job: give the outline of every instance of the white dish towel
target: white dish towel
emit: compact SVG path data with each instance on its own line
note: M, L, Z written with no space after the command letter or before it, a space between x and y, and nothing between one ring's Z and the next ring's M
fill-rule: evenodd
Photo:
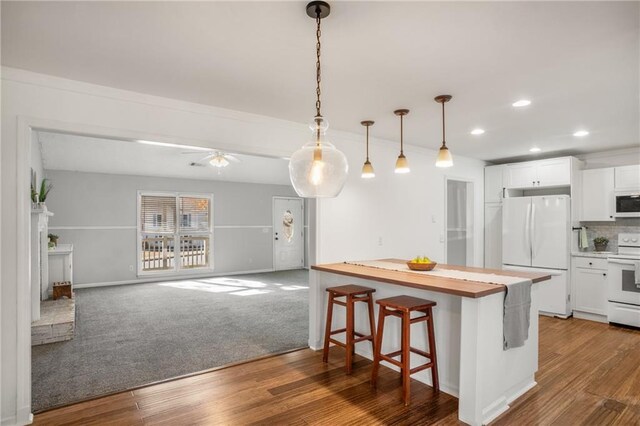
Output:
M635 263L635 284L637 288L640 288L640 261L636 262Z
M580 231L579 232L579 249L584 250L588 249L588 240L587 236L586 227L581 227Z

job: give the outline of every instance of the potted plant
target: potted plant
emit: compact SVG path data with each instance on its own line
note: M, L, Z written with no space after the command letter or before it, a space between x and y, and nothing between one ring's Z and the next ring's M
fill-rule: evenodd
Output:
M597 237L592 241L594 241L595 251L605 251L607 247L609 240L605 237Z
M49 243L50 241L53 245L53 247L56 247L58 242L59 236L54 234L49 233L48 235Z
M37 202L41 203L45 202L48 195L53 186L48 181L48 179L44 178L41 183L39 192L37 195ZM32 199L33 197L33 192L32 194Z

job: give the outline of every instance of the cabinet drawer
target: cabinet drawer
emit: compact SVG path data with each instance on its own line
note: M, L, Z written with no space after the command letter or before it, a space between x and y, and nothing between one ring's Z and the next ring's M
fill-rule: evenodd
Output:
M573 263L575 267L592 269L596 269L607 270L607 259L599 258L583 257L573 256Z

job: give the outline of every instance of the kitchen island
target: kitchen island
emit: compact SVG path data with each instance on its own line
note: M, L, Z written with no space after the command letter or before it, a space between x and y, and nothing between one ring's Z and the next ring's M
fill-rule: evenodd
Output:
M459 420L472 425L486 424L508 409L510 403L536 385L534 374L538 367L538 283L550 279L550 275L512 271L506 271L443 265L438 265L437 270L454 274L467 273L472 277L476 274L491 274L532 280L529 334L524 346L503 351L503 307L505 292L505 285L463 279L422 274L409 271L403 261L395 259L376 261L399 265L394 270L365 266L356 262L313 265L310 277L310 331L309 346L317 351L322 348L327 301L326 288L339 285L354 284L375 288L374 300L404 294L436 301L434 312L435 333L441 390L459 398ZM400 348L400 326L389 320L384 331L383 353ZM369 330L366 307L356 304L355 329L365 332ZM423 349L427 346L425 333L416 331L411 334L412 346ZM356 346L356 352L369 359L373 358L371 344L361 343ZM336 309L333 315L334 324L345 324L344 310ZM426 370L411 377L431 385L431 377ZM412 356L412 366L420 361Z

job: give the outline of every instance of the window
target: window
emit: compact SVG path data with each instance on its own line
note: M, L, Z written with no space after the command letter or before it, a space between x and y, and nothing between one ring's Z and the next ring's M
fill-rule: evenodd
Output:
M212 195L202 195L171 193L149 193L139 192L138 199L138 212L139 220L138 233L139 237L138 250L138 274L145 274L170 273L187 270L212 269L212 199Z

